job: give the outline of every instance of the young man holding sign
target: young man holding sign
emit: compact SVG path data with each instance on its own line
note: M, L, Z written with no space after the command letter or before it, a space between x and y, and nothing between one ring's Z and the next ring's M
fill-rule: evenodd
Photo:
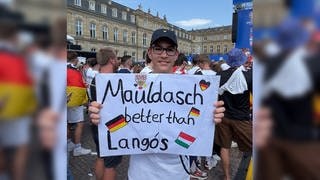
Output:
M187 159L183 160L180 155L166 154L140 154L138 155L131 155L128 175L128 179L133 180L145 180L168 179L189 180L190 178L189 174L186 172L189 168L189 163ZM153 34L151 40L150 46L148 50L148 55L152 61L153 67L152 73L172 73L173 69L173 65L177 58L179 53L177 49L178 44L176 36L174 32L169 30L163 29L157 29ZM99 113L102 107L102 105L96 102L92 102L89 108L91 121L95 124L100 124L100 117ZM216 108L213 115L215 123L219 123L224 115L225 110L223 106L223 101L220 101L215 104Z

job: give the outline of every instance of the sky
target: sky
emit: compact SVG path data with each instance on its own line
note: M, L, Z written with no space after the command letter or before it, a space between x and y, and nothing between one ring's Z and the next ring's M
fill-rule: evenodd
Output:
M233 7L232 0L112 0L118 3L129 7L136 10L141 3L143 11L147 12L150 7L151 14L156 15L159 11L159 15L162 19L165 14L168 21L170 23L187 30L208 28L221 26L232 25L232 19Z

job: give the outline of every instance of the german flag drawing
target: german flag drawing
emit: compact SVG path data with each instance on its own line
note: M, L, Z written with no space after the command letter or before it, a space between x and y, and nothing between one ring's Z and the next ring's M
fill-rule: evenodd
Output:
M200 116L200 110L196 108L192 107L189 113L189 116L193 116L197 117Z
M127 125L127 123L123 115L120 115L111 120L106 123L105 124L107 128L108 128L110 132L114 132Z
M196 138L192 136L181 131L179 134L179 135L175 141L177 144L187 149L189 148L192 143L196 140Z

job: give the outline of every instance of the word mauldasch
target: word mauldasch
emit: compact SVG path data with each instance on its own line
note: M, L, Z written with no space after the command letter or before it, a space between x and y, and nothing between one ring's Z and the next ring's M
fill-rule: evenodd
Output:
M197 84L194 84L193 93L186 93L182 91L172 92L164 91L162 81L159 81L159 86L154 86L154 82L151 82L149 89L145 90L123 90L123 84L122 79L118 80L117 88L114 88L110 80L107 83L102 101L102 105L109 92L112 97L116 97L120 96L121 100L123 104L127 103L138 104L142 103L147 104L162 102L171 103L175 103L179 105L186 105L184 104L190 105L199 104L203 105L203 97L200 92L197 91Z

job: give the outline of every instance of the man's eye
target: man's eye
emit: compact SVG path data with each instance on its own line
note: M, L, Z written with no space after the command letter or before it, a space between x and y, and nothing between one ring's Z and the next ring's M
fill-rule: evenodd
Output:
M155 47L154 50L159 51L163 50L162 49L161 47Z
M176 50L173 48L168 48L167 51L170 52L174 52Z

